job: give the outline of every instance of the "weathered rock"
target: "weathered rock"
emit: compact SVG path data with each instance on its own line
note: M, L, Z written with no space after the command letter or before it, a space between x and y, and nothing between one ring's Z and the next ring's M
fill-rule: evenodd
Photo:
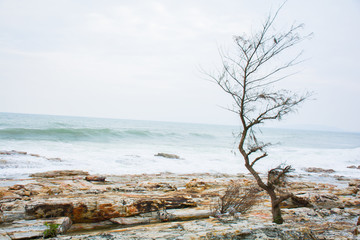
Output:
M345 207L360 207L360 198L343 197L342 197L341 199Z
M159 218L155 217L148 217L140 216L136 216L134 217L123 217L110 219L111 222L120 225L132 225L147 224L152 223L161 222Z
M90 231L101 230L105 229L112 228L116 225L115 224L109 220L104 221L91 223L74 223L68 231L69 233L73 232L86 231Z
M186 183L186 188L190 190L201 191L202 191L209 188L210 186L210 184L202 180L196 179L192 179L190 182Z
M16 185L14 185L8 188L10 190L18 190L26 188L23 186L25 185L18 184Z
M28 155L35 157L42 157L38 154L35 154L31 153Z
M30 175L30 177L45 178L52 178L68 176L74 176L85 175L89 175L89 173L84 171L78 170L58 170L56 171L51 171L39 173L35 173Z
M178 155L165 153L159 153L154 156L157 156L166 158L175 159L180 159L180 157Z
M140 182L137 187L141 187L146 189L149 190L154 190L169 191L176 191L177 189L176 187L168 183L158 182L157 183L151 182Z
M354 169L358 168L354 165L350 165L352 166L347 166L347 168Z
M308 168L303 169L308 172L319 173L333 173L336 171L332 169L326 169L314 167L310 167Z
M343 202L341 201L340 201L339 197L333 194L325 193L318 193L320 194L312 193L303 193L295 195L296 199L296 201L306 203L317 208L328 208L326 209L335 208L343 208L344 206Z
M305 207L310 207L313 205L310 202L310 200L304 197L299 197L295 195L293 195L293 196L282 203L282 207L292 208Z
M172 209L168 210L160 210L160 211L141 214L139 216L131 217L109 219L114 223L121 225L130 225L145 224L162 222L171 221L181 221L193 219L197 219L208 218L213 213L209 210L197 209Z
M129 216L138 214L143 213L157 211L163 209L176 209L181 208L196 207L197 205L193 200L191 197L182 195L177 195L169 197L164 197L153 199L150 198L142 200L137 201L133 204L131 205L127 208Z
M87 196L86 198L82 196L71 198L61 198L37 200L33 200L22 203L25 205L16 205L8 203L2 214L2 222L9 222L22 219L34 219L67 216L77 223L85 222L97 222L107 220L112 218L132 216L148 212L157 211L163 209L172 209L194 207L197 205L191 197L181 194L176 194L159 196L153 195L155 196L148 195L144 196L140 195L116 195L112 194L106 195L103 194Z
M62 162L62 159L60 158L47 158L48 160L58 162Z
M43 237L43 233L48 227L44 223L53 224L58 224L57 232L60 234L64 233L70 228L72 223L70 219L66 217L60 218L47 219L29 220L25 220L13 222L13 224L9 227L2 227L2 231L13 240L20 239L27 239L39 237ZM1 240L1 234L0 237Z
M0 155L10 155L14 154L25 155L28 153L23 151L18 151L13 150L9 151L0 151Z
M21 196L17 194L12 191L0 191L0 202L5 201L14 201L22 198L21 197Z
M358 193L360 189L356 187L348 187L346 188L338 189L332 193L336 194L334 195L350 195L357 194L357 191Z
M164 218L163 216L163 220L172 221L179 220L183 221L192 219L196 219L207 218L211 216L212 215L212 211L209 209L199 209L190 208L186 209L181 209L177 210L175 209L167 210L165 216Z
M26 215L24 211L14 210L10 211L3 211L0 223L2 222L5 223L11 222L23 219L26 219Z
M0 187L0 223L4 222L0 227L0 236L9 239L7 234L1 232L4 226L15 226L14 221L46 217L65 215L75 222L70 231L95 230L99 228L107 228L97 232L87 233L82 236L58 236L59 239L166 239L229 239L233 238L254 239L307 239L310 228L318 239L352 239L356 221L360 213L359 181L352 181L342 178L340 183L335 179L333 184L304 182L298 181L296 177L290 182L288 190L295 193L299 199L287 206L296 208L282 208L285 223L281 226L272 225L271 209L271 202L265 193L261 195L258 203L250 211L238 215L218 218L207 218L209 210L217 203L219 194L224 192L228 183L232 181L238 181L244 188L255 181L248 176L242 176L218 174L192 174L178 175L169 173L115 176L106 176L108 181L99 184L84 180L85 176L64 176L52 178L40 178L12 181L12 185L2 181L4 187ZM132 226L127 227L121 226L114 230L116 225L107 219L116 219ZM301 207L309 203L314 207ZM170 191L174 186L176 185L177 191ZM354 186L342 187L348 183ZM140 223L149 225L133 226ZM291 238L290 233L299 238ZM191 211L197 211L192 216ZM165 221L178 221L168 223Z
M7 233L0 229L0 240L11 240L11 239L8 235Z
M244 224L245 221L229 224L223 224L215 219L205 219L201 221L180 222L156 224L124 228L107 231L105 234L100 234L89 236L81 236L61 237L61 239L87 239L89 238L98 240L113 239L185 239L236 239L285 239L289 240L310 239L317 239L310 229L294 229L282 228L272 225L253 224L251 227Z
M104 182L105 182L106 178L105 176L101 176L91 175L92 176L87 176L86 175L85 180L89 181Z
M360 188L360 179L351 179L349 183L349 186L351 186L355 187Z
M41 218L58 217L67 216L71 216L72 213L74 208L73 204L70 202L67 203L62 201L57 201L59 202L53 202L35 203L29 204L25 206L25 213L30 216L33 216L35 220L36 219Z

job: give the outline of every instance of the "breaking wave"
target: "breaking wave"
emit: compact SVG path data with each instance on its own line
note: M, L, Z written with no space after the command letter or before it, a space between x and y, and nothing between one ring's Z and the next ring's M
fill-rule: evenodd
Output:
M140 138L138 139L151 138L184 138L188 137L205 138L212 137L206 134L198 134L194 133L184 134L172 132L165 132L142 129L121 129L99 128L48 128L44 129L28 128L7 128L3 129L0 129L0 139L11 140L36 140L59 141L93 141L98 142L127 139L133 139Z

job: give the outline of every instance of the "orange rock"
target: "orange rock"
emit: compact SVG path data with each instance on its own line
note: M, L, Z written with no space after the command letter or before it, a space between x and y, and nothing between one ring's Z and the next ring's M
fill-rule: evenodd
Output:
M14 185L8 188L10 190L18 190L26 188L23 186L25 185L18 184L16 185Z
M102 204L98 206L98 208L101 218L105 219L116 218L121 216L121 215L118 210L116 210L114 206L110 203L105 203L107 204Z
M190 182L186 183L186 188L189 189L198 191L202 191L209 188L209 184L205 182L198 179L192 179Z
M77 223L78 222L84 222L84 219L86 219L85 215L86 216L88 212L88 209L86 205L82 203L74 207L72 213L72 218L73 222Z
M134 215L139 214L139 212L137 208L135 206L131 205L129 206L128 206L125 208L126 210L127 215L131 216Z
M87 176L86 175L85 180L90 181L106 182L105 181L106 177L102 176L97 176L93 175L95 176Z
M4 191L0 192L0 199L5 199L12 200L21 199L21 196L10 191Z

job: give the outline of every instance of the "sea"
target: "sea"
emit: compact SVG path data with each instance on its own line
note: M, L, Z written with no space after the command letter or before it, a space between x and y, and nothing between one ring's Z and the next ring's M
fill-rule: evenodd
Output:
M247 173L241 156L237 150L239 127L235 126L200 124L148 121L96 118L5 113L0 113L0 179L13 179L26 178L32 173L54 170L83 170L95 174L134 174L170 172L175 173L225 173L232 174ZM295 169L295 173L305 174L304 169L308 167L317 167L336 170L333 175L349 177L360 177L360 169L352 169L347 167L353 165L360 166L360 133L266 128L258 132L258 138L265 142L273 143L268 149L269 156L256 163L255 169L260 172L264 172L281 164L289 164ZM159 153L177 154L180 158L176 159L155 156Z

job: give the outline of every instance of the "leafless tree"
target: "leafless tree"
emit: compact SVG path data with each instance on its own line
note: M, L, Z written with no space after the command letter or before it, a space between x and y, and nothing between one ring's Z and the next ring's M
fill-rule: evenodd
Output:
M262 123L272 120L281 120L283 116L297 109L300 104L311 95L307 93L300 95L285 89L277 89L278 82L292 75L288 71L294 66L302 62L300 59L302 52L289 57L292 53L291 48L311 36L301 34L302 24L290 26L286 31L274 31L274 23L283 5L274 14L270 14L265 20L260 29L249 36L243 35L234 37L234 41L236 45L237 53L233 55L221 53L222 61L222 70L217 74L208 74L210 78L218 84L225 92L231 96L234 104L233 108L229 109L238 115L241 121L241 129L239 135L239 143L238 148L244 160L245 165L248 170L254 177L259 187L266 191L270 197L272 205L272 209L273 221L280 224L283 223L280 208L280 203L289 198L291 194L280 190L279 185L283 184L287 173L291 171L291 166L280 166L269 171L267 181L263 180L255 168L256 163L268 156L267 149L271 144L261 142L257 137L257 131Z

